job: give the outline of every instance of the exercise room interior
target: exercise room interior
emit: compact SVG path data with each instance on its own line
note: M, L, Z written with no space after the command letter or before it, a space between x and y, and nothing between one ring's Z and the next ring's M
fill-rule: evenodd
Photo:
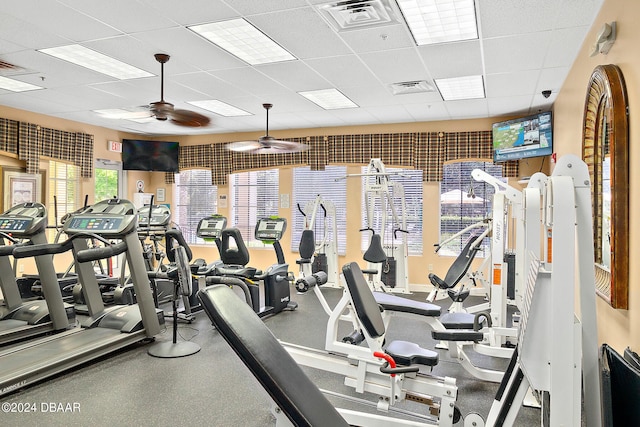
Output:
M397 159L398 155L382 145L376 138L404 147L417 146L400 151L406 156L398 165L385 161L386 168L416 169L408 165L431 165L428 152L418 150L419 138L440 138L443 144L461 135L490 134L495 123L529 116L548 111L552 113L553 154L510 161L517 172L508 177L507 184L521 192L527 187L529 177L539 172L551 177L559 161L565 156L573 155L583 159L585 108L591 77L597 67L610 64L616 65L622 72L626 86L628 125L627 155L628 160L627 183L621 188L613 188L614 194L625 190L628 203L628 252L625 256L627 277L620 280L628 287L624 307L617 308L607 299L597 295L595 299L595 314L598 346L605 343L621 353L627 348L640 352L640 266L632 261L640 251L638 241L633 237L640 233L640 216L633 214L640 211L640 150L630 149L640 142L640 127L633 125L640 96L640 58L637 54L637 46L640 41L640 28L637 23L640 12L640 3L632 0L591 0L586 3L594 9L584 13L588 18L588 25L583 25L582 32L567 32L570 42L575 44L574 60L565 66L548 67L533 80L529 88L519 87L521 93L509 93L491 83L489 74L509 73L522 70L515 63L501 70L488 70L482 65L478 73L484 76L484 96L468 103L469 113L465 115L464 108L446 110L445 104L454 106L467 101L444 101L435 88L437 102L424 102L423 109L442 109L445 114L435 114L432 119L426 112L420 119L398 119L396 111L412 94L396 95L394 102L398 105L386 104L376 109L375 122L365 119L374 115L345 113L341 119L332 122L325 118L318 120L319 126L309 126L313 119L299 121L303 126L295 124L296 108L285 105L290 98L272 93L270 88L261 89L260 82L248 82L244 92L251 101L241 107L251 106L251 120L241 121L228 126L238 131L217 130L216 123L223 117L206 110L200 109L185 102L212 97L188 89L190 73L196 74L208 67L214 68L212 61L202 60L198 69L190 63L197 60L179 52L165 50L172 58L163 65L165 75L172 80L164 89L164 100L175 103L177 108L196 110L212 120L202 128L182 127L165 121L164 128L155 127L146 133L142 124L127 128L127 120L112 119L112 128L104 121L92 120L90 116L96 109L136 107L133 105L118 105L100 102L102 98L116 98L107 86L89 88L92 82L89 78L84 88L72 82L73 70L79 66L68 63L56 70L64 75L50 75L45 68L51 61L64 62L51 56L39 63L30 59L36 54L46 56L38 50L68 44L83 44L84 40L74 39L71 31L50 34L49 29L40 31L37 35L21 44L14 41L18 36L29 39L28 28L20 28L18 24L25 20L31 26L47 28L43 16L36 17L37 1L27 1L22 9L17 2L3 11L5 6L0 6L0 21L12 22L12 29L0 29L0 61L24 68L23 72L0 69L0 78L13 78L47 89L50 82L58 87L42 96L43 110L57 111L56 115L39 112L37 89L30 98L20 99L22 93L0 88L0 147L8 151L0 151L0 162L4 212L8 209L8 181L10 172L27 173L33 158L37 158L36 169L40 178L41 193L38 198L49 210L49 224L53 225L52 210L52 187L49 182L52 178L51 164L70 161L43 155L42 147L35 144L35 140L47 140L37 132L52 130L62 133L81 134L90 138L92 172L82 178L78 167L77 187L73 200L57 201L67 213L79 209L86 199L89 205L99 202L96 198L96 179L94 173L104 162L121 167L122 152L111 150L115 147L120 150L123 140L149 140L171 142L178 141L181 150L190 147L214 147L208 153L229 153L222 157L209 156L210 170L220 170L235 173L276 168L278 176L278 202L277 216L285 219L288 225L280 243L284 255L294 276L298 275L298 242L292 240L294 225L301 215L295 204L294 169L311 166L311 152L314 161L321 166L344 166L346 175L361 175L368 163L349 160L333 163L325 162L335 156L334 141L343 141L342 149L349 144L345 142L349 137L355 141L365 141L373 147L372 152ZM116 20L117 13L107 11L105 5L100 7L93 5L87 9L104 18L93 38L85 36L87 46L98 51L104 40L114 36L104 28L113 28L115 21L126 26L131 36L132 48L122 45L122 54L118 59L126 62L137 55L148 55L151 60L140 62L151 76L127 81L131 91L135 91L137 82L145 89L138 105L157 101L160 89L160 64L152 57L155 52L164 52L162 41L170 42L171 32L164 33L154 41L151 19L145 19L140 31L143 35L136 39L132 16L145 10L156 15L164 27L171 8L214 8L206 2L190 1L177 3L163 2L152 10L152 1L140 1L127 13L127 5L117 2L113 7L122 9L122 14L132 13L129 19ZM422 301L434 289L428 274L433 273L441 277L445 276L455 257L436 253L433 248L441 239L441 182L435 179L426 179L422 182L421 231L421 250L419 254L410 253L407 257L407 297ZM179 401L196 406L208 405L212 415L218 409L222 415L219 422L208 419L199 410L186 407L169 410L158 409L156 402L152 406L158 412L149 419L153 425L168 425L182 422L182 412L196 412L190 422L212 425L264 425L266 417L252 423L249 413L244 420L239 418L235 424L228 418L237 416L224 411L225 402L209 401L201 397L207 395L210 386L199 380L197 369L208 370L207 363L215 364L217 350L200 343L203 348L198 355L198 366L190 365L186 356L181 367L179 358L171 368L162 368L154 359L153 370L146 374L145 384L152 388L155 376L162 377L169 369L189 369L182 376L170 374L174 381L192 382L193 398ZM355 261L364 270L368 264L363 259L362 230L363 226L363 178L346 178L346 205L344 221L345 228L337 231L347 242L337 259L339 267ZM173 208L178 196L175 182L168 178L168 173L137 170L123 170L120 176L124 186L119 198L133 201L138 193L153 194L156 202ZM271 123L267 123L269 134L278 139L313 145L310 150L299 155L281 154L242 154L242 156L283 159L280 165L271 160L239 161L235 153L226 150L226 144L241 141L255 141L266 134L264 127L266 114L270 114ZM71 390L74 384L64 383L65 374L78 379L84 370L102 364L117 371L119 366L109 361L110 357L104 357L75 368L69 374L62 373L19 391L1 397L0 401L18 402L50 396L52 402L73 402L81 394L74 394L71 400L59 397L55 389L61 381L60 389ZM261 2L221 0L212 3L222 8L228 15L221 12L217 20L244 17L248 20L255 14L255 26L268 20L268 7ZM264 321L267 327L274 327L274 333L278 338L278 328L287 321L305 327L303 304L318 305L309 291L301 297L291 286L291 299L301 304L297 311L275 316ZM231 179L223 179L217 186L217 205L214 212L227 218L227 226L234 226ZM564 42L555 30L562 29L562 23L552 23L545 30L531 29L530 33L519 34L528 46L534 46L536 36L540 45ZM275 262L274 250L269 244L264 247L249 247L250 264L263 269ZM210 263L218 258L218 250L212 242L188 243L194 259L201 258ZM615 23L615 40L606 53L593 54L594 44L603 31L603 25ZM125 350L115 356L122 364L132 362L130 369L145 370L146 351L135 348L131 353L129 361ZM193 12L180 12L176 10L174 25L182 28L198 24L216 14L206 12L201 19ZM197 341L207 342L207 336L213 334L210 322L204 313L198 312L194 324L198 327ZM73 10L71 17L61 17L60 26L71 25L72 16L83 13L84 8L74 1L60 0L60 9ZM33 258L16 259L16 275L37 274L36 264ZM118 390L119 384L109 382L107 386L96 384L94 389L86 392L98 395L92 402L103 396L108 402L115 398L106 396ZM65 271L73 261L72 252L66 252L54 256L55 271ZM144 396L145 400L161 400L172 406L172 389L164 388ZM296 5L287 12L294 14L301 9L311 9L314 14L318 13L316 5L326 2L307 0L289 2ZM79 425L90 422L87 417L77 424L72 414L65 414L63 419L46 418L48 425ZM500 92L501 106L513 105L513 109L501 108L499 114L491 114L490 91ZM358 32L372 29L341 33L344 39L353 41L367 55L364 41L355 40ZM74 98L90 97L93 93L96 97L95 107L85 107L90 104L83 101L82 106L74 106ZM310 41L308 34L304 34L303 40L292 45L289 51L295 55L302 42L307 42L318 49L321 44ZM162 328L167 328L160 340L171 340L172 319L167 317ZM565 8L570 1L555 2L546 0L541 2L547 8ZM469 0L476 8L476 19L481 19L486 2ZM406 75L405 81L427 80L434 83L430 75ZM326 52L322 68L319 64L317 69L335 75L328 71L332 54ZM141 418L142 410L128 407L124 410L136 414L136 423L148 424ZM105 414L113 410L114 418L119 409L103 407L97 423L105 422ZM236 369L243 376L252 376L237 360L230 369ZM220 91L220 100L235 89L223 82ZM564 77L550 81L558 82L556 86L547 86L544 79L556 73ZM467 156L465 151L464 157L455 160L493 162L493 158L476 158ZM133 425L135 420L124 416L111 425ZM276 40L292 38L283 36L287 29L266 35ZM367 92L360 89L351 101L367 100ZM191 335L188 323L181 323L181 337ZM396 29L383 37L387 43L395 43ZM298 103L309 102L295 93L308 89L299 87L288 95L300 97ZM20 418L10 418L16 422L30 422L29 414L20 414ZM510 229L507 246L515 245L515 231ZM87 120L66 118L77 110L86 110L74 117L86 116ZM10 131L9 122L17 122L18 138ZM499 23L502 16L492 16L485 25ZM235 66L231 65L217 76L233 74ZM258 407L269 399L260 389ZM297 22L291 31L303 31L305 22ZM83 413L93 411L86 402L80 401ZM473 262L471 270L480 266L484 258L478 257ZM414 135L408 143L393 135ZM11 137L17 140L17 149L7 148ZM265 111L261 104L273 101L273 109ZM227 377L225 387L233 389L233 377ZM229 399L242 399L235 391L229 391ZM367 64L381 67L379 56ZM71 93L64 85L78 87L78 93ZM198 35L198 44L207 45L211 43ZM484 109L472 110L476 102L483 103ZM490 33L490 28L481 28L477 41L482 37L482 32ZM309 159L306 163L295 163L291 158ZM273 5L274 13L289 7ZM56 232L50 230L46 235L52 242ZM516 32L516 24L509 22L505 26ZM227 345L218 337L216 345L221 348ZM448 301L441 299L436 301L446 309ZM500 1L505 9L514 8L506 1ZM312 113L306 111L296 117L311 117ZM323 16L320 22L334 32ZM66 144L71 142L56 140L48 144ZM557 58L547 57L540 62L553 62ZM262 68L265 77L271 72L267 66ZM523 60L523 54L514 54L515 60ZM339 117L341 110L334 111L332 118ZM51 41L36 39L51 35ZM120 372L117 381L127 381ZM397 317L391 322L400 322L405 318ZM350 46L346 54L355 56ZM131 376L139 379L144 374L138 373ZM320 341L324 340L323 332L318 332ZM174 40L168 45L176 46L180 43ZM385 78L382 73L375 78L381 79L377 84ZM293 83L291 87L300 86L302 81ZM35 136L32 143L26 143L29 137ZM243 67L248 64L234 58ZM433 65L434 74L438 73L438 66ZM378 50L377 40L371 51ZM481 141L469 138L470 144ZM438 49L446 50L448 45L444 44ZM108 54L116 57L112 47ZM29 55L22 56L22 51L30 51ZM22 64L18 61L24 57L27 63ZM164 378L161 383L171 388ZM221 164L230 161L237 159L230 165ZM84 33L91 34L91 29L84 29ZM317 375L311 375L312 379L320 380ZM567 29L574 24L567 21ZM147 93L156 93L147 99ZM327 321L322 313L321 322ZM462 65L465 59L457 58ZM541 94L548 89L551 94ZM385 117L385 107L390 112ZM576 313L581 313L577 303ZM261 386L255 382L255 390ZM424 59L427 54L417 55ZM539 415L534 414L527 422ZM307 64L316 64L311 59ZM250 165L259 165L251 170ZM467 392L459 389L460 395ZM494 397L487 393L488 400ZM164 133L160 129L171 129ZM366 134L365 140L358 138ZM525 9L534 8L528 4ZM587 251L592 248L578 248ZM100 378L107 378L107 372ZM530 55L540 55L539 51ZM138 406L146 406L143 401ZM268 413L268 405L263 408ZM465 409L472 410L468 404ZM325 79L318 74L318 79ZM225 347L224 352L231 352Z

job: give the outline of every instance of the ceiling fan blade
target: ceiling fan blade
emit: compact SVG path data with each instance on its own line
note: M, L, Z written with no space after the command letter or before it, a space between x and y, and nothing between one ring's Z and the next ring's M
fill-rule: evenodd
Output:
M274 139L270 137L263 137L258 141L262 146L251 153L258 154L276 154L293 153L307 151L310 147L309 145L298 143L293 141L279 140Z
M230 143L225 146L228 150L238 152L252 153L254 151L263 148L262 144L258 141L254 140L252 141L241 141Z
M200 127L207 126L210 122L210 118L208 117L193 111L180 109L175 109L169 114L173 123L181 126L194 127Z

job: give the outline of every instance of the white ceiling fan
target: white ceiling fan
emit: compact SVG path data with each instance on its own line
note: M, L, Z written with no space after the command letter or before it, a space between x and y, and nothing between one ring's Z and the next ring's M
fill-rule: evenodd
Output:
M262 105L266 111L266 134L257 140L233 142L226 145L226 149L237 152L243 152L253 154L275 154L300 152L308 150L311 146L292 141L278 140L269 135L269 111L274 105L266 103Z

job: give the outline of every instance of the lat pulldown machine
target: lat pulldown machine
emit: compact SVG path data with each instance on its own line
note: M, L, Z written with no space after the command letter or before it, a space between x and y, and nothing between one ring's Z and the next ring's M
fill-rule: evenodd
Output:
M344 177L364 177L364 188L366 219L366 227L359 231L372 231L372 236L370 245L363 257L368 263L367 269L362 271L372 279L374 289L380 289L396 293L409 293L408 274L408 261L406 209L403 184L388 179L395 173L387 172L384 163L379 159L371 159L364 174L349 174ZM386 242L388 231L387 223L392 225L391 244ZM381 230L377 234L376 229Z

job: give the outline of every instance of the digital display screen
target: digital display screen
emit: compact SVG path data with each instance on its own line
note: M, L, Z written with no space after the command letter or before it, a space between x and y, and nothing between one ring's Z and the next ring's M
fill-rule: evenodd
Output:
M32 219L27 219L19 218L21 219L13 218L2 218L0 221L0 231L6 232L25 231L32 222Z
M536 115L493 124L493 139L494 161L498 162L517 159L550 155L553 153L551 112L545 112Z
M90 218L74 217L71 221L68 228L69 230L96 231L107 231L111 230L116 231L119 227L122 222L122 218L98 218L94 217Z

